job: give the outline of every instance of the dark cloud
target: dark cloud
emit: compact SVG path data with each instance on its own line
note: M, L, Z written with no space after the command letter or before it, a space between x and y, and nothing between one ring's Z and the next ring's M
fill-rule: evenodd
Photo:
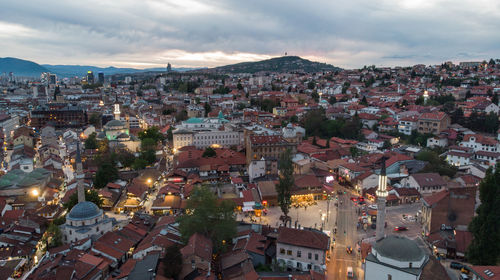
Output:
M422 63L429 64L450 60L498 57L500 38L497 33L500 28L500 3L494 0L475 1L471 0L412 0L294 1L272 0L232 1L228 0L208 1L185 0L181 1L140 0L104 1L49 1L39 2L25 0L4 2L0 11L0 44L3 55L22 57L44 63L72 63L104 65L137 65L146 67L169 62L181 66L210 66L289 53L316 59L344 67L358 67L366 64L389 65Z

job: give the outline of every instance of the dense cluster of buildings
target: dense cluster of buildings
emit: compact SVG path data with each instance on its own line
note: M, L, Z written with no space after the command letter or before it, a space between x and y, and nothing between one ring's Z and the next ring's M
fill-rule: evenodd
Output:
M90 71L83 79L58 77L45 72L39 81L14 82L2 79L0 86L1 163L0 190L0 247L1 275L29 275L27 279L160 279L166 264L162 261L169 247L179 246L182 257L181 279L276 279L280 278L324 279L332 239L320 229L305 229L241 223L225 252L215 254L211 238L198 233L186 238L182 236L176 218L185 213L187 202L195 188L206 185L222 200L234 201L238 213L261 216L261 209L278 206L278 196L275 185L279 179L279 161L285 151L291 151L294 181L290 191L294 204L327 199L339 183L371 202L382 201L385 207L421 202L421 235L435 255L462 258L472 238L467 228L479 203L478 185L489 167L495 166L500 156L500 132L498 128L500 69L498 62L491 63L383 68L369 68L315 73L269 73L217 75L201 73L166 73L145 79L141 76L96 77ZM425 279L427 264L436 260L406 238L386 237L375 242L363 259L367 275L391 279ZM133 161L143 155L139 132L155 126L166 140L153 148L156 161L144 169L125 164L121 152L131 156ZM101 167L100 156L106 150L115 151L117 176L98 190L95 186L95 177ZM479 130L468 122L481 115L496 116L496 127ZM318 122L336 121L335 126L315 132L310 129L319 125L309 119L316 111L323 117ZM418 156L421 151L430 151L445 160L437 162ZM103 202L100 207L85 198L90 191L95 191ZM258 269L267 266L280 267L285 273L265 273ZM353 133L340 126L351 122L358 124ZM453 171L445 173L428 167L436 164ZM93 139L99 144L89 149L83 144ZM48 246L54 238L60 238L60 245ZM380 176L384 176L384 190L380 189ZM55 223L60 235L56 237L52 227ZM376 220L377 210L367 216ZM74 202L70 211L63 206Z

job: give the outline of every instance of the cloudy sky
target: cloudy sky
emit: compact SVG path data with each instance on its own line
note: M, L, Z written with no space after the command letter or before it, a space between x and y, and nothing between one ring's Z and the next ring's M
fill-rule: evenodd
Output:
M35 61L41 64L71 64L143 68L162 67L169 61L174 67L208 67L244 61L259 60L282 55L286 52L290 55L296 55L346 68L355 68L373 64L379 66L410 65L419 63L435 64L450 60L457 62L488 59L492 57L500 58L500 0L330 0L312 1L252 0L248 1L230 0L205 1L191 0L131 0L43 1L23 0L19 1L2 1L0 12L0 57L16 57Z

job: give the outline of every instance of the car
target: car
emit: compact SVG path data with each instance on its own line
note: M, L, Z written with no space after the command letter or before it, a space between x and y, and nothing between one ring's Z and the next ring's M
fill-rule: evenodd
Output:
M398 226L394 228L394 231L404 231L408 230L408 228L404 226Z
M452 261L451 263L450 261L450 268L456 269L459 270L463 268L463 264L460 264L462 263Z
M348 278L352 278L354 277L353 268L349 266L347 269L347 276Z
M355 202L359 199L356 197L351 197L350 199L354 202Z
M353 254L352 253L353 250L351 246L347 246L346 248L346 252L349 254Z
M463 266L460 271L462 272L460 273L468 274L471 272L464 266Z
M441 231L451 230L455 229L453 227L448 225L442 224L441 227Z
M364 197L360 196L359 195L358 200L363 202L365 200Z
M470 279L468 275L463 273L461 273L459 277L459 280L469 280Z

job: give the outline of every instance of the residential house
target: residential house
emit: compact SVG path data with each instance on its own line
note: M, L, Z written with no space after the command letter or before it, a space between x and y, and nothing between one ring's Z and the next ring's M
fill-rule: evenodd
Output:
M481 151L492 152L497 152L500 150L499 147L499 143L495 138L484 136L480 134L467 134L460 143L459 146L468 148L472 148L475 152Z
M448 183L437 173L416 173L418 174L413 174L408 177L401 180L401 184L403 187L414 188L422 195L424 196L439 192L443 190Z
M432 113L425 113L421 115L418 119L418 133L430 133L436 135L440 134L442 131L447 129L451 123L451 119L446 113L442 112L436 112Z
M189 239L187 245L181 248L182 260L182 270L178 278L182 279L191 278L190 275L195 276L201 277L210 275L213 268L211 267L212 259L212 243L210 239L203 235L199 233L194 233Z

